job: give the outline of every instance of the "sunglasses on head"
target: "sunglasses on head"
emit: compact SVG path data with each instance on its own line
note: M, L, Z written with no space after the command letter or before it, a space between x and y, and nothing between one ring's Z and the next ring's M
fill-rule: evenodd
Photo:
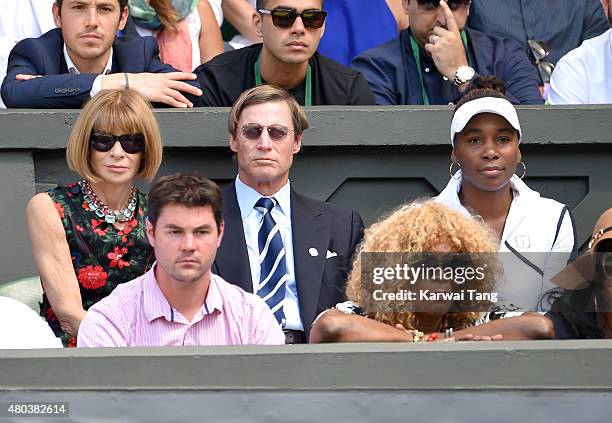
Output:
M274 26L282 28L287 28L292 27L298 16L300 16L305 27L317 29L322 27L325 21L327 15L327 11L317 10L306 10L301 13L297 13L295 10L278 8L273 10L259 9L259 13L267 15L271 15Z
M116 142L120 142L122 149L127 153L131 154L143 152L145 148L144 140L145 141L143 134L129 134L117 136L105 133L92 133L90 140L91 147L97 151L102 152L108 152L113 148Z
M262 131L266 128L269 138L274 141L280 141L286 138L289 132L292 132L286 126L278 124L274 124L266 126L261 125L257 123L248 123L242 126L242 133L245 138L252 141L257 140L261 137Z
M440 0L417 0L419 8L426 11L433 11L437 10L440 4ZM457 9L468 7L472 0L447 0L447 4L452 11L459 10Z

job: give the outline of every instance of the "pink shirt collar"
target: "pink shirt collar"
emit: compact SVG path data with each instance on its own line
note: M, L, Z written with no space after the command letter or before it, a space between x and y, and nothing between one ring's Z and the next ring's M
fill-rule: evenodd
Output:
M200 320L205 316L212 313L216 310L223 313L223 303L221 294L218 285L217 276L211 273L211 280L205 301L200 309L191 322L188 322L177 310L173 309L159 287L154 272L157 265L156 262L144 276L143 291L143 305L145 315L149 323L158 318L163 317L168 321L172 321L180 323L193 324Z

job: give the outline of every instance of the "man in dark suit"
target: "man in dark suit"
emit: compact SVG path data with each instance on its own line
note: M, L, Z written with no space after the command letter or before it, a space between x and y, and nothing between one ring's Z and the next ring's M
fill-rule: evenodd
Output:
M88 99L102 90L128 87L136 90L151 102L162 103L176 107L191 107L192 105L181 92L197 95L202 94L196 81L185 83L196 78L194 74L178 72L170 66L162 63L158 56L159 51L155 40L149 37L125 39L116 39L116 31L124 29L128 15L127 0L58 0L53 4L52 11L57 28L48 32L40 37L22 40L12 50L9 57L6 76L2 84L1 92L2 98L7 107L38 108L79 108Z
M245 91L237 100L229 114L230 148L235 153L238 164L238 176L232 184L223 190L225 233L213 267L213 272L249 291L257 294L264 299L284 328L288 343L303 343L308 339L311 324L319 313L344 300L344 287L354 252L363 235L363 223L359 213L300 195L291 189L288 175L295 155L300 151L303 131L308 127L306 116L294 98L283 89L262 85Z
M499 38L465 27L470 8L471 0L403 0L404 9L409 18L409 28L401 32L396 39L362 53L353 60L352 67L363 74L375 95L377 104L383 105L416 104L426 105L455 103L460 99L471 80L478 74L483 76L492 75L505 82L509 100L516 104L544 104L538 86L539 80L536 69L520 46L513 41Z

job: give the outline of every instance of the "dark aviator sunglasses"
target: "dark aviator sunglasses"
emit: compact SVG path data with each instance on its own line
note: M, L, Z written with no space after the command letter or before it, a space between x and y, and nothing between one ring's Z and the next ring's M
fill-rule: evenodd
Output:
M261 125L257 123L248 123L242 126L242 133L245 138L252 141L258 140L265 129L266 129L269 137L272 141L280 141L286 138L290 131L286 126L278 124L274 124L267 126Z
M317 29L322 27L325 21L327 15L326 11L314 9L312 10L305 10L300 13L290 9L277 8L272 10L264 9L258 9L259 13L267 15L271 15L274 26L282 28L287 28L292 27L298 16L300 16L305 27L310 28Z
M92 133L90 139L90 144L93 149L100 152L108 152L113 148L116 142L120 142L122 148L126 153L133 154L145 151L144 134L129 134L117 136L105 133Z

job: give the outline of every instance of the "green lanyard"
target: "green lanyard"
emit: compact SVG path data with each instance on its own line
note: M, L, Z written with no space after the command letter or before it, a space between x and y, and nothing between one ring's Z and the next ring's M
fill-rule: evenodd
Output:
M422 90L423 104L426 105L430 105L429 99L426 90L420 60L420 53L418 44L414 37L410 34L411 48L414 57L417 70L420 80ZM465 33L466 32L462 30L460 34L464 45L468 61L471 65L470 55L469 55L467 38Z
M312 86L311 67L308 63L306 72L305 95L305 106L312 106ZM256 86L262 85L262 81L260 69L261 65L261 52L257 60L254 65L254 70Z

